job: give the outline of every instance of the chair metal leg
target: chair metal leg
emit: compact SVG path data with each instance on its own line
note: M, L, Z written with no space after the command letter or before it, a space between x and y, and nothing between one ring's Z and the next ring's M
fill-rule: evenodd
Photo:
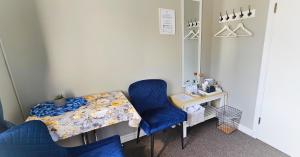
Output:
M155 156L154 155L154 135L152 133L151 138L151 157Z
M181 127L181 141L182 149L184 149L184 133L183 128L184 130L183 121L181 124L182 129Z
M137 143L138 145L139 142L140 130L142 128L138 127L137 136L136 144Z

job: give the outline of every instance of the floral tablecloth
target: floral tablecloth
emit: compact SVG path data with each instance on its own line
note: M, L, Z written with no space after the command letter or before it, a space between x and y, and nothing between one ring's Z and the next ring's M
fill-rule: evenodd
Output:
M47 126L49 130L53 140L56 141L67 138L94 130L122 122L129 121L129 126L134 127L138 127L140 122L141 118L132 105L121 91L116 92L107 92L85 96L84 97L88 102L88 104L74 111L67 112L62 115L50 117L50 116L43 117L39 117L33 116L28 117L26 121L35 120L40 120L44 122Z

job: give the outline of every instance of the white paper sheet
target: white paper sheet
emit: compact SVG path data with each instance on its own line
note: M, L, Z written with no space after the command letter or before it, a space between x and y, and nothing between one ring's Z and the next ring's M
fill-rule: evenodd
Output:
M175 35L175 10L159 8L159 18L160 22L159 20L160 26L160 34L171 35Z
M190 96L185 94L178 94L180 95L176 95L175 98L178 99L178 100L183 102L188 101L193 99L194 98Z

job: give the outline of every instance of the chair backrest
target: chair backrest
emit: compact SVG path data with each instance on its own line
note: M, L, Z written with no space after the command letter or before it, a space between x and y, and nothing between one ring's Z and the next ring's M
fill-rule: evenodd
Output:
M5 125L3 112L1 100L0 101L0 133L6 130L6 125Z
M4 120L3 108L2 107L1 98L0 101L0 122L3 122Z
M4 115L1 101L0 99L0 133L8 129L14 127L12 126L16 126L14 124L8 121L5 121L4 119Z
M145 111L158 108L164 107L166 106L168 101L167 92L167 83L163 80L155 79L151 79L153 80L144 80L136 82L130 85L129 90L130 101L139 113L141 114Z
M11 157L67 157L67 150L64 148L57 145L53 141L50 135L47 127L40 121L30 121L28 122L10 129L0 134L0 156Z

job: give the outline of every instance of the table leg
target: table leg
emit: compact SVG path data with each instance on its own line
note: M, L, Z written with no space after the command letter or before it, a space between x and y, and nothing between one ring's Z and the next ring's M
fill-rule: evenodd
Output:
M220 102L219 107L221 107L226 105L226 95L224 95L220 100L219 104Z
M93 131L95 138L96 143L98 140L98 138L96 130Z
M88 137L89 133L88 135L89 132L86 132L87 145L88 144L90 144L91 143L89 139L89 135Z
M87 138L86 133L83 133L81 134L82 142L85 146L86 144L87 146L88 142Z
M185 122L187 121L183 122L183 128L182 126L183 132L183 137L186 138L187 136L187 122Z
M88 136L88 133L83 133L81 134L82 138L82 141L84 145L90 144L89 143Z

